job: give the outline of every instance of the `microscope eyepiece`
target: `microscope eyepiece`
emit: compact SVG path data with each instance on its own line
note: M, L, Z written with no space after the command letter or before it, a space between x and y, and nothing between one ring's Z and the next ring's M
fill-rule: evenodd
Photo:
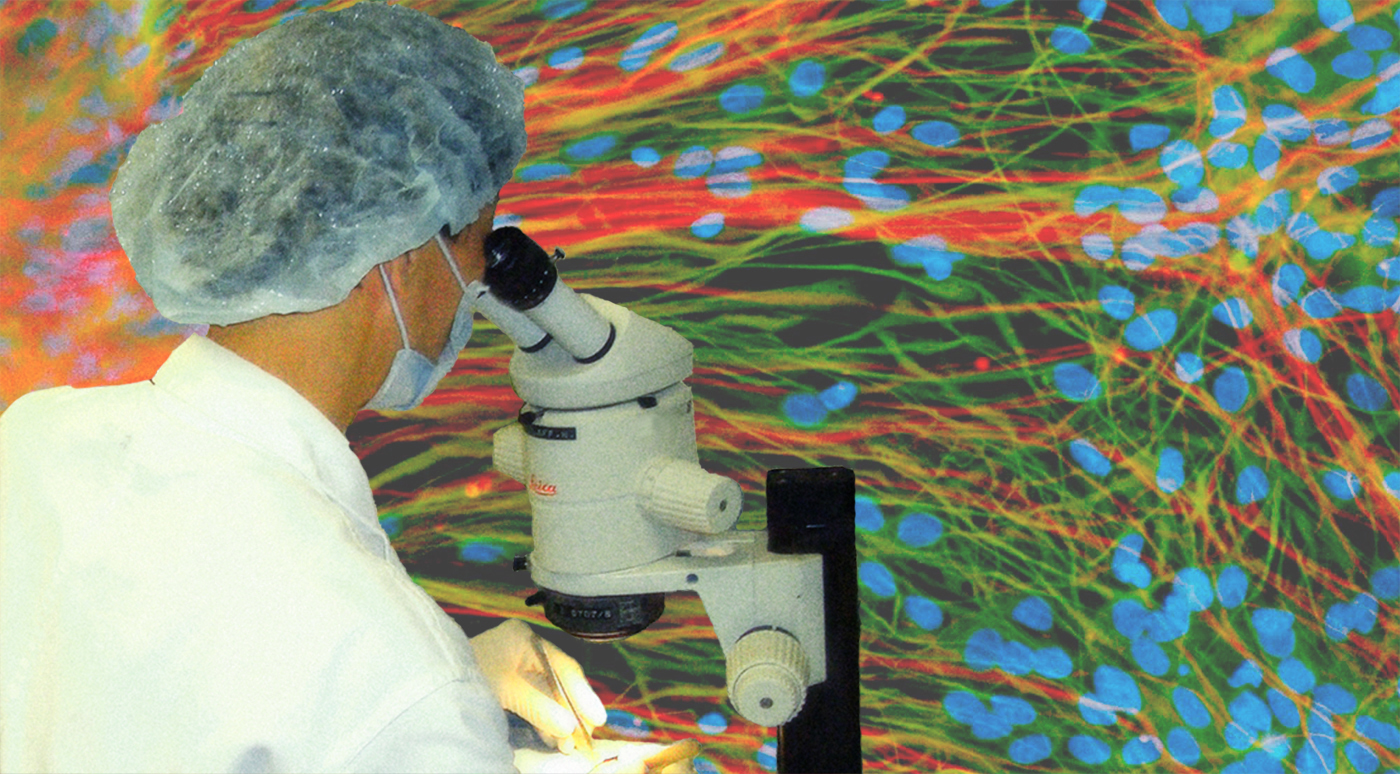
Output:
M495 296L518 311L524 312L541 304L554 290L558 274L552 259L535 241L518 228L509 226L494 230L484 241L484 250L487 264L484 279Z
M528 354L542 349L552 338L580 363L592 363L604 358L615 342L616 332L612 324L559 280L554 260L563 255L558 250L553 258L519 228L509 226L495 229L484 241L484 250L487 264L483 279L498 304L529 319L531 325L530 336L512 334L512 339Z

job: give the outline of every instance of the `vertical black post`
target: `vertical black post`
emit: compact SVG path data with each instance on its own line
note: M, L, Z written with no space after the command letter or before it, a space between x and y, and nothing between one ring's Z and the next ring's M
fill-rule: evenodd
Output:
M855 480L853 471L843 467L769 470L767 477L767 505L768 551L777 554L818 553L822 555L826 635L826 680L809 688L803 708L792 720L777 729L777 771L781 774L846 774L862 771L861 745L859 656L860 636L855 539Z

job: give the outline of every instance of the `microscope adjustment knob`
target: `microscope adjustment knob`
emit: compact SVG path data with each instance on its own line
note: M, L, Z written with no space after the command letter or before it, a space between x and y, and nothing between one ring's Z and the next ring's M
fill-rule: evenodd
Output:
M497 431L493 436L492 462L496 469L513 479L522 483L526 483L527 475L525 460L525 434L519 424L513 423Z
M809 674L806 653L796 638L778 629L762 629L749 632L738 640L728 656L726 665L728 694L732 705L745 718L756 724L770 727L784 724L799 712L805 700Z
M737 520L742 506L742 492L737 483L727 477L706 472L695 463L673 458L664 458L653 463L643 476L641 490L647 510L659 521L681 529L703 534L718 534L730 529Z

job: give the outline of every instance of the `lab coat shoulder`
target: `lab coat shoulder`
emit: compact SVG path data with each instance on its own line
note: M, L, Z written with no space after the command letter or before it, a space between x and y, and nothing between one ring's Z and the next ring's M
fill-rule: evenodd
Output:
M6 632L9 653L39 654L70 667L51 675L34 674L6 695L12 721L89 741L88 749L114 750L165 769L223 768L250 755L285 770L352 770L390 751L407 768L437 760L450 766L496 766L504 752L504 717L491 699L464 637L395 563L373 554L354 536L344 511L300 471L216 428L192 423L149 383L86 389L56 388L20 398L0 418L0 540ZM89 769L105 762L70 749L56 762ZM439 754L417 751L423 733L436 734L445 742ZM62 625L47 625L37 600L62 613Z

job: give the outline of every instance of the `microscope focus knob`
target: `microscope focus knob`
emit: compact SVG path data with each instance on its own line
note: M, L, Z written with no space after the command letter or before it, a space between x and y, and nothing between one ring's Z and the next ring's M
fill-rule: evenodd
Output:
M726 531L737 521L742 505L742 491L736 482L726 477L706 472L694 463L672 458L664 458L653 463L643 475L641 489L647 510L659 521L684 530L705 534L717 534Z
M798 713L804 704L809 674L805 651L796 638L778 629L762 629L749 632L738 640L728 656L726 665L728 694L732 705L742 716L758 725L770 727L784 724Z
M527 475L525 460L525 434L519 424L513 423L497 431L493 436L492 462L496 469L513 479L522 483L526 483Z

